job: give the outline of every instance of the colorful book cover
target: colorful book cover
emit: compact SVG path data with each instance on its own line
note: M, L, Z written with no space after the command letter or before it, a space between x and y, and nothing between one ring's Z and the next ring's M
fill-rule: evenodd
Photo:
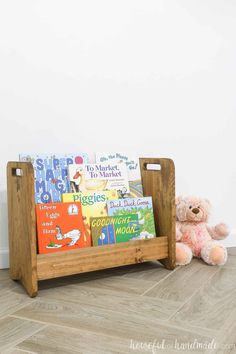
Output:
M140 234L137 239L141 239L152 238L156 235L155 229L155 225L153 211L152 197L145 197L141 198L129 198L110 201L107 201L108 216L124 215L128 213L134 213L138 215L138 219L140 227Z
M127 171L129 183L130 193L126 192L124 196L122 197L142 197L143 195L143 191L141 179L141 174L140 169L139 158L135 156L130 156L126 154L118 152L113 152L115 153L96 153L96 162L107 163L111 162L120 163L125 163L127 167Z
M91 234L90 219L92 217L96 217L107 216L107 201L110 200L118 199L118 194L116 190L112 190L108 191L101 191L85 193L67 193L62 195L62 202L80 202L82 206L82 212L84 223L86 236L91 238Z
M82 214L82 208L79 202L73 203L54 203L40 204L36 205L37 228L38 246L38 250L40 254L79 248L91 246L91 238L86 238Z
M26 155L20 154L20 161L24 161L32 163L34 169L35 181L35 204L42 203L61 202L61 194L66 193L70 191L70 187L68 179L68 165L73 164L80 164L88 162L88 155L85 153L77 153L79 154L53 155L52 154L46 155Z
M96 164L87 164L79 165L72 164L68 166L68 175L70 183L70 191L74 193L81 192L89 192L105 190L117 190L119 197L124 191L129 192L129 186L127 174L127 169L124 163L115 164L117 163L108 163L106 164L100 163Z
M109 244L125 242L132 240L132 238L137 237L140 233L139 229L138 214L126 214L121 216L103 217L99 217L91 218L91 222L92 238L93 246L99 246Z

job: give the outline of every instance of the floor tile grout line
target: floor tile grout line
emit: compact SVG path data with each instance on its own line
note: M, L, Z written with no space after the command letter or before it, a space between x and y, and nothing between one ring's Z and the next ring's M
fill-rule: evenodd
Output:
M3 320L10 316L8 313L7 315L5 315L1 317L0 316L0 320Z
M226 264L223 269L225 269L236 270L236 266L229 266L231 265L227 266L227 264Z
M178 307L174 313L164 321L168 321L171 320L172 317L183 307L203 288L208 281L212 278L219 272L220 268L219 269L215 269L217 270L208 278L206 280L199 288L195 290L193 294L182 304ZM197 327L200 328L204 329L204 327Z
M97 335L97 332L86 329L75 327L68 326L64 325L60 325L56 323L40 321L32 319L29 319L30 321L38 323L45 324L45 327L42 327L38 332L48 327L57 327L65 329L72 330L80 332L95 334L96 333ZM168 326L168 328L177 329L179 329L179 326L177 324L173 324L173 323L167 325L165 321L166 320L158 320L158 324L165 325L163 326ZM112 335L105 333L101 332L100 334L101 334L104 336L114 338L124 339L122 336L116 335ZM26 317L18 316L9 316L12 317L22 319L24 320L25 318ZM183 328L184 333L185 332L189 332L189 329L185 328ZM211 338L211 336L207 334L206 333L206 337ZM155 325L157 324L156 322L152 320ZM32 335L27 338L29 338L35 334L32 334ZM129 340L128 338L124 338L127 340Z
M13 314L17 311L21 310L25 307L26 307L31 304L34 300L30 301L31 300L27 298L28 303L18 307L19 306L15 306L17 307L14 311L13 313L9 313L5 315L2 317L0 317L0 319L4 318Z
M84 284L70 284L69 286L73 287L74 288L78 286L78 290L80 285L82 288L94 290L100 289L103 290L103 289L113 294L117 294L118 290L122 295L129 297L130 297L133 295L140 296L143 294L141 293L131 291L131 292L126 290L128 289L122 290L121 290L117 288L110 288L105 286L97 287L97 285L91 284L88 285ZM141 280L145 282L153 283L153 281ZM41 289L41 291L47 290L51 290L49 289ZM137 283L137 279L132 278L132 280L136 280L136 285ZM129 278L125 278L128 282ZM154 285L158 284L156 283L156 281ZM39 299L39 296L36 298ZM121 281L123 278L123 277L120 278L122 278ZM167 276L169 276L168 274ZM42 299L43 301L43 298Z
M74 330L75 331L94 334L94 335L98 333L87 329L86 329L75 327L74 327L63 325L56 324L56 323L40 321L32 319L28 319L30 321L37 323L44 324L45 326L40 329L36 332L39 332L44 329L48 327L58 327L62 329ZM124 339L123 337L115 335L111 335L106 333L101 332L100 334L101 334L104 336L114 338ZM24 320L27 318L24 317L15 315L13 316L8 316L11 317L16 318ZM33 334L28 337L29 339L30 337L35 334ZM17 344L17 345L21 343L21 342ZM128 340L127 337L126 339Z
M190 327L188 328L186 328L183 326L187 324L181 321L182 326L183 325L182 329L195 331L198 330L208 330L212 332L212 335L220 335L220 330L211 329L204 327L202 327L194 325L190 325ZM179 328L179 323L173 324L173 322L170 326L172 327ZM164 325L165 323L166 325L166 321L168 321L170 318L168 320L162 320ZM209 335L207 334L206 334L207 336Z
M64 325L55 324L50 322L42 321L34 319L29 318L27 317L16 315L10 315L9 317L17 318L23 320L31 321L36 323L43 324L44 324L46 329L47 326L52 326L50 325L56 326L62 328L73 329L77 329L74 327L72 327ZM43 327L42 329L44 329Z
M24 354L26 352L28 354L38 354L38 352L24 350L20 348L16 347L16 349L23 352Z
M169 272L171 273L168 274L163 278L154 284L149 288L145 290L142 294L139 295L142 296L143 296L151 290L153 289L163 281L173 274L174 273L179 269L181 268L177 267L173 270Z
M23 336L21 337L19 342L17 341L18 342L14 344L15 347L24 341L36 334L42 330L48 327L48 324L44 324L44 326L42 326L42 327L35 330L31 333L28 335ZM36 322L29 319L22 318L18 318L18 319L24 320L28 322ZM18 317L14 316L11 316L11 315L7 317L12 318L16 318ZM4 349L5 351L10 350L11 347Z
M16 315L12 315L8 317L10 317L17 318L21 320L31 321L32 322L39 323L44 325L45 326L40 329L43 329L49 326L54 326L62 328L74 329L78 329L77 328L68 326L60 325L59 324L50 322L42 321L37 320L22 316Z
M177 308L175 312L166 319L163 321L168 321L172 319L176 313L190 301L199 291L200 293L200 291L210 279L214 277L216 273L217 274L220 270L220 268L219 268L208 278L207 278L205 282L197 289L193 293L184 303L180 305L181 306ZM200 328L204 329L205 328L199 327Z
M7 316L23 318L25 318L28 320L37 322L42 323L46 323L51 324L51 322L40 321L26 317L18 315L15 313L12 314ZM40 298L36 301L39 303L41 302L44 303L53 303L56 301L52 298ZM107 307L106 311L111 314L115 314L124 315L123 312L115 310L116 309L108 309ZM99 309L103 309L103 307L101 307L95 304L89 304L83 303L84 305L95 308L94 309L94 310ZM134 315L138 318L143 318L143 314L134 312ZM65 303L65 300L61 299L57 299L57 302ZM73 302L70 303L73 305L81 305L81 303L77 303L73 301ZM63 327L67 327L71 328L68 326L63 326L59 325L58 326ZM152 319L148 319L153 322L155 320L151 318ZM137 299L138 298L141 296L137 295ZM28 307L30 305L29 303Z
M20 343L17 344L17 345L6 350L3 354L11 354L12 352L12 350L16 349L21 352L23 353L30 354L38 354L37 352L25 350L18 347L17 347Z

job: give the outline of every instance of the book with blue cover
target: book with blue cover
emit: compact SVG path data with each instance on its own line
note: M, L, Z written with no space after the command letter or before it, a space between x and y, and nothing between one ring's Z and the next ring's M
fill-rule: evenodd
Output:
M70 154L65 154L61 155L57 154L20 154L20 161L31 162L33 166L34 170L35 182L35 204L44 203L61 202L61 194L70 192L70 185L68 179L68 166L72 164L82 164L88 162L88 155L85 153L74 153Z
M107 200L107 206L108 216L118 216L125 215L128 213L133 213L138 215L138 220L140 228L139 229L140 233L136 239L146 239L155 237L156 234L155 229L155 225L153 211L152 197L143 197L141 198L130 198L114 200Z

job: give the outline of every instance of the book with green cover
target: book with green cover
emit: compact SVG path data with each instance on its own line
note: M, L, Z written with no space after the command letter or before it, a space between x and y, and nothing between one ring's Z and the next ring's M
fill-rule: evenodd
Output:
M140 230L140 236L136 239L143 239L152 238L156 236L153 210L152 197L144 197L140 198L130 198L115 200L108 200L107 203L108 216L126 215L127 213L131 213L138 214Z
M97 246L115 243L127 242L133 239L131 238L136 238L140 233L139 229L138 214L132 214L126 213L125 215L108 217L99 217L91 218L91 222L92 238L93 246Z

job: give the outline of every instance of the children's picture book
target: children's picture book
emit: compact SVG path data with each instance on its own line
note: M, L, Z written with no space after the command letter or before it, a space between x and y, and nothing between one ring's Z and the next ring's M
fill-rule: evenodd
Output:
M68 173L70 184L70 191L74 193L81 192L86 192L106 190L117 190L119 196L125 192L129 192L129 186L127 174L127 169L125 163L105 163L99 163L97 164L86 164L80 165L72 164L68 165Z
M92 238L93 246L98 246L110 244L123 242L127 242L138 236L140 233L139 229L138 214L130 214L126 213L126 214L120 216L104 217L99 217L91 218L91 222Z
M111 200L118 199L118 194L116 190L112 190L108 191L101 191L81 193L67 193L62 195L62 202L80 202L82 206L82 212L84 223L86 236L91 239L91 235L90 218L93 217L98 217L107 216L107 200Z
M80 164L88 162L88 155L85 153L78 153L76 154L56 155L51 154L37 155L26 155L20 154L20 161L31 162L33 166L34 170L35 180L35 204L42 203L61 202L61 194L66 193L70 191L70 187L68 179L68 165L73 164Z
M127 167L127 171L130 191L125 193L124 197L142 197L143 195L143 190L142 186L139 159L137 156L130 156L126 154L118 152L110 153L105 153L96 153L96 162L99 163L99 162L104 163L110 163L114 162L119 163L125 163Z
M77 202L71 203L49 203L36 205L37 230L38 246L38 250L40 254L79 248L91 246L91 238L86 238L83 220L81 203Z
M155 229L155 225L153 211L152 197L144 197L140 198L130 198L115 200L107 201L108 216L126 215L128 213L134 213L138 215L138 218L140 230L140 234L137 239L141 239L152 238L156 235Z

